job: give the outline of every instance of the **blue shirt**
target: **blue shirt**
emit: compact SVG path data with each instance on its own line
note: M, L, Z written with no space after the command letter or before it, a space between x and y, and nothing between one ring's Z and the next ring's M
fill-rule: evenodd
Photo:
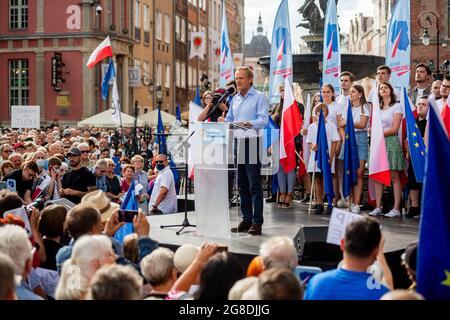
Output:
M102 176L104 175L100 176L97 176L96 179L96 186L98 190L102 190L103 192L107 192L107 189L106 176Z
M24 281L22 280L19 286L16 287L16 293L18 300L45 300L40 296L36 295L32 290L30 286Z
M372 274L365 272L355 272L339 268L315 275L308 283L306 292L303 300L378 300L390 289L379 283L375 283L375 279L369 279Z
M254 129L262 129L267 126L268 122L269 112L268 114L269 106L268 101L264 95L253 87L252 86L244 96L240 92L234 96L230 107L224 122L247 122L251 123Z

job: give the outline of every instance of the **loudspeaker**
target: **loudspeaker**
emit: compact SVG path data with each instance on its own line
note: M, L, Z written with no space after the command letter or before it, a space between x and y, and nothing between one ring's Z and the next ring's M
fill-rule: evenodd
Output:
M342 259L342 252L339 246L326 243L328 230L328 226L318 225L314 225L310 226L301 226L295 240L298 245L298 252L299 264L319 266L324 270L334 268Z

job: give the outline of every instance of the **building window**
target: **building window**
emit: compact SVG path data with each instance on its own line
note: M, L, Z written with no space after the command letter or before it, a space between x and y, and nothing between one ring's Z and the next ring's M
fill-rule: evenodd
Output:
M156 85L159 86L162 84L162 65L159 63L157 63L156 66Z
M144 5L143 10L143 16L144 14L143 21L144 39L144 43L148 44L149 42L149 7L146 5Z
M28 28L28 0L10 0L9 3L9 9L10 29L24 29Z
M171 23L169 14L164 16L165 20L165 34L164 39L166 43L170 44L171 34Z
M182 62L181 65L180 79L181 84L181 88L186 88L186 63Z
M180 16L176 15L175 20L175 28L176 40L179 41L180 41L181 37L181 29L180 20L181 20Z
M181 20L181 41L182 43L186 43L186 21L183 17Z
M161 41L162 39L162 15L158 10L156 13L156 30L155 35L156 39Z
M126 9L125 4L125 0L120 0L120 30L122 31L126 28L125 15Z
M9 60L9 105L29 105L29 73L28 60L24 59L25 60Z
M165 76L165 88L169 88L171 87L170 83L171 85L171 67L170 65L166 65Z
M176 87L181 87L181 79L180 62L178 61L176 61L176 72L175 77L176 77L175 81Z
M114 18L113 20L114 12L114 7L113 9L114 4L114 0L110 0L108 3L108 10L107 14L108 20L108 28L112 25L114 24Z
M141 38L141 31L140 12L140 0L135 0L134 20L135 32L134 31L135 36L135 40L138 40L138 42Z
M148 61L144 61L143 64L143 69L144 77L149 77L149 63Z

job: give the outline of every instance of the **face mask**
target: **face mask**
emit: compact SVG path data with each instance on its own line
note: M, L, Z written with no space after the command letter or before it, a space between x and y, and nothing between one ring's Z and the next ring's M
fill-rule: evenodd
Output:
M42 167L40 168L44 167L45 161L45 159L37 159L36 164L37 162L38 167Z
M121 166L122 169L126 169L125 168L127 165L128 164L122 163Z
M163 164L157 164L156 167L158 170L159 171L163 170L165 167L165 165Z

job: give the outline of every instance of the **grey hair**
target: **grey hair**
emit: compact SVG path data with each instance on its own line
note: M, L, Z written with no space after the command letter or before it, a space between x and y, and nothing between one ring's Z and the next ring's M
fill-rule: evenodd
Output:
M16 275L22 275L25 268L28 260L32 259L32 252L31 254L32 247L25 229L16 225L8 225L10 224L0 227L0 252L4 253L10 257L14 264L15 270Z
M6 300L9 294L14 293L16 288L15 275L15 269L14 264L12 260L9 256L5 254L0 252L0 300Z
M140 264L142 273L148 282L153 286L162 284L166 282L170 279L172 273L175 267L174 262L174 253L170 250L166 248L158 248L150 254L143 258Z
M277 237L273 237L267 240L261 245L259 253L262 258L265 269L268 269L273 267L280 268L287 268L291 270L294 270L298 263L298 257L296 248L295 248L293 240L286 236L279 236Z

